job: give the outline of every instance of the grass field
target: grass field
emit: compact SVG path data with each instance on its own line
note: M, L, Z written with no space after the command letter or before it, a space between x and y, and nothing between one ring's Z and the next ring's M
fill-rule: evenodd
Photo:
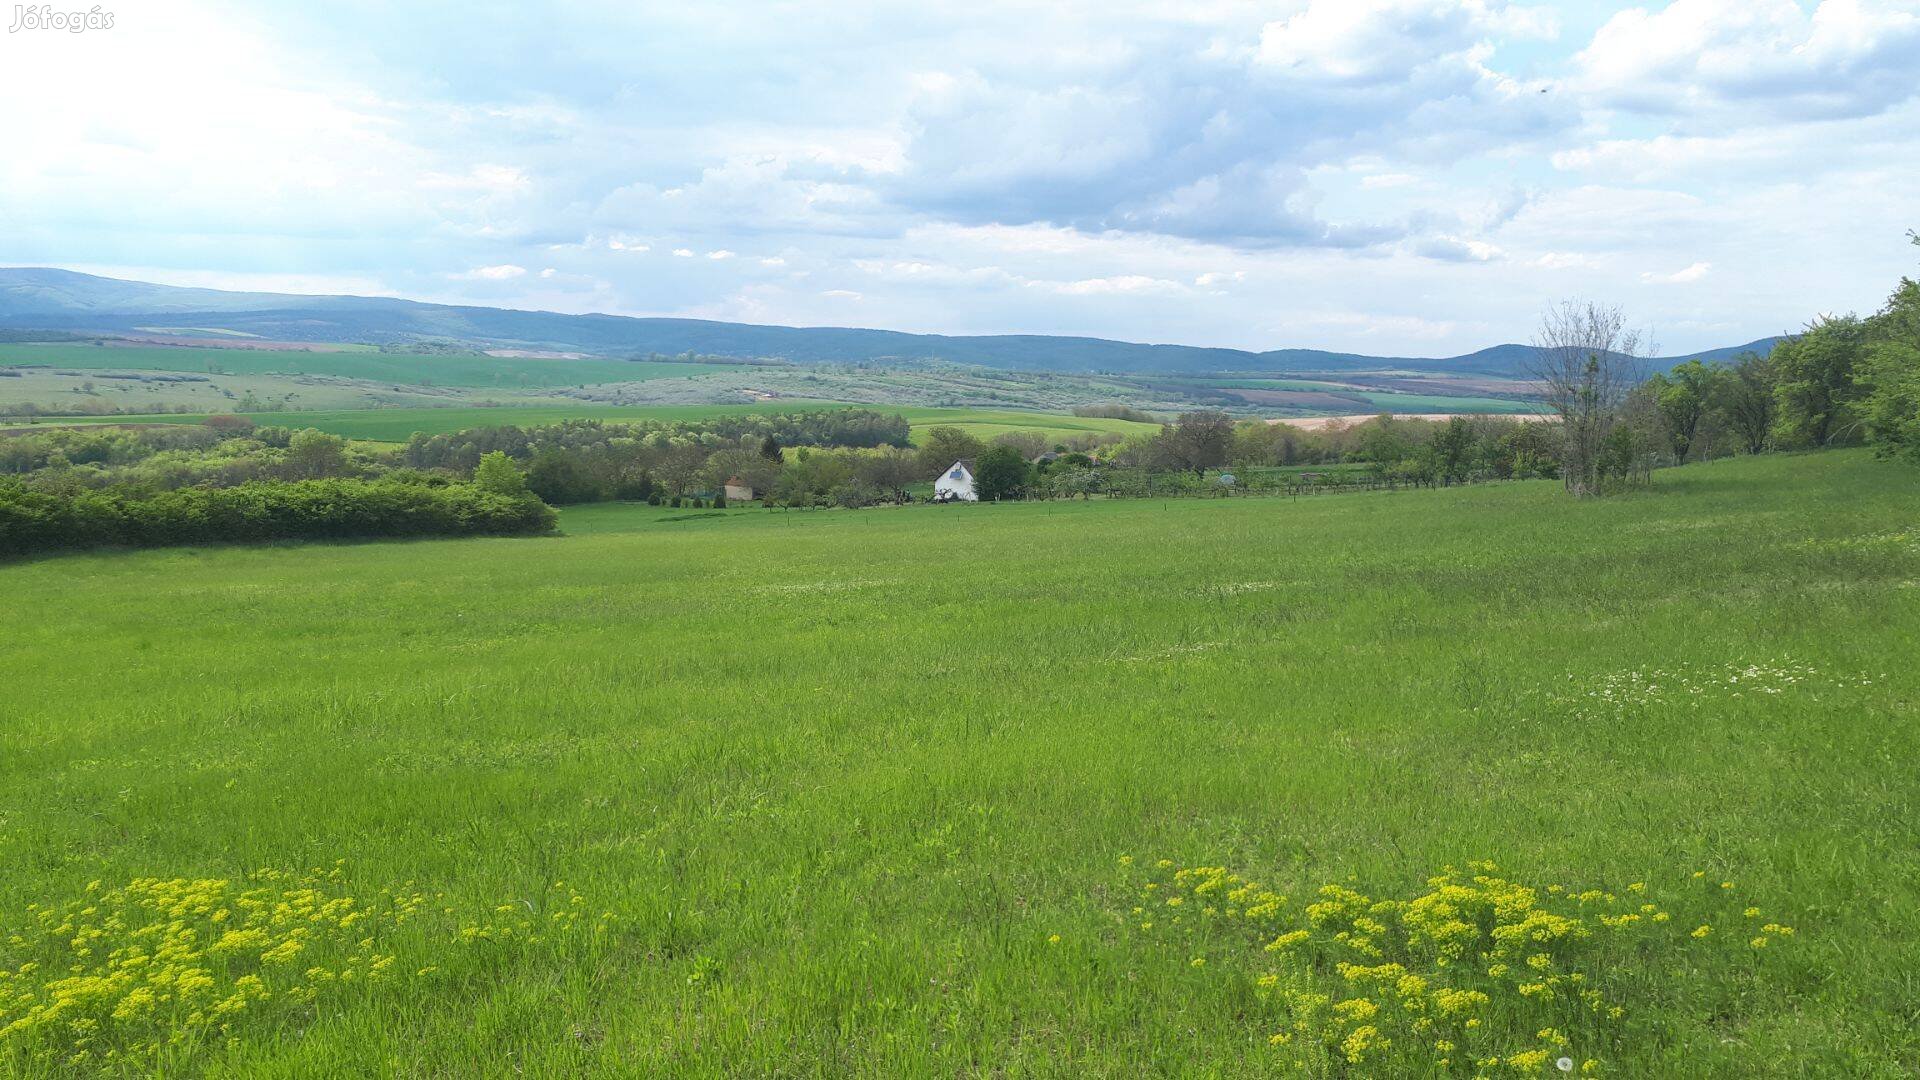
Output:
M824 408L856 407L837 402L785 399L761 403L732 405L572 406L527 406L313 410L248 413L257 424L316 429L356 439L402 443L415 432L446 433L482 426L554 424L567 419L599 419L610 422L652 419L687 420L742 413L782 413ZM1151 433L1158 427L1129 421L1009 410L857 406L906 416L916 436L932 426L956 426L984 439L1012 431L1042 431L1055 438L1088 432ZM157 414L145 416L115 416L44 419L45 424L124 423L201 423L205 414Z
M1009 410L904 407L885 409L906 416L917 435L928 428L943 425L958 427L984 440L1013 431L1041 431L1054 438L1086 433L1151 434L1159 429L1157 425L1117 419Z
M0 969L45 938L50 952L175 948L142 964L201 965L240 1005L194 1028L184 1006L142 999L96 1029L53 1030L52 1045L135 1046L140 1072L288 1077L366 1075L1269 1075L1301 1059L1312 1076L1477 1075L1471 1058L1537 1042L1612 1077L1899 1077L1920 1071L1920 789L1914 645L1920 638L1920 481L1913 470L1842 452L1721 462L1660 473L1648 492L1578 505L1548 482L1315 498L1075 503L797 513L604 506L567 510L556 538L78 554L0 568L10 616L0 636ZM1321 883L1409 898L1441 867L1491 858L1504 878L1604 891L1632 914L1641 883L1674 925L1600 931L1587 975L1623 1013L1611 1019L1496 991L1474 1023L1392 1036L1460 1041L1421 1072L1348 1063L1348 1046L1295 1039L1261 979L1283 965L1254 938L1201 930L1204 874L1175 880L1174 867L1228 867L1306 904ZM74 1001L72 1016L104 1016L126 987L53 967L0 983ZM1288 975L1346 996L1331 965ZM59 1072L7 1053L0 1038L0 1070ZM251 948L265 983L232 980Z
M199 373L214 371L236 374L305 374L404 385L429 385L509 391L699 375L713 372L710 365L584 359L580 360L401 354L360 351L311 352L177 346L109 346L55 343L51 344L0 344L0 365L37 364L80 370L145 370Z

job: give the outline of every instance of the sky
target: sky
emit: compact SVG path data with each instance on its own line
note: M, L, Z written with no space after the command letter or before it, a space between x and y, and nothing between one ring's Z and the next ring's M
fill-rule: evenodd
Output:
M359 0L298 4L107 0L112 25L79 31L18 27L0 40L0 265L51 266L182 285L378 295L534 309L963 333L1054 333L1259 349L1302 347L1433 357L1529 338L1546 304L1573 297L1619 305L1669 353L1734 344L1793 329L1817 314L1873 310L1920 259L1905 235L1920 219L1920 0L1689 0L1644 6L1451 0L872 3L391 3Z

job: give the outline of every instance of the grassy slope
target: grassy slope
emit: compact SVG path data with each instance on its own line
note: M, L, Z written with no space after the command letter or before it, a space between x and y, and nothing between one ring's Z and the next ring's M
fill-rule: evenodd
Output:
M1222 972L1112 935L1107 895L1119 853L1236 865L1296 887L1334 879L1405 888L1441 864L1488 856L1525 875L1610 886L1710 869L1801 929L1731 1016L1680 1009L1606 1055L1612 1075L1898 1076L1920 1068L1910 1016L1920 902L1913 643L1920 631L1915 473L1853 453L1714 463L1660 474L1653 492L1577 506L1546 483L1327 498L701 515L613 505L567 511L565 538L86 554L0 568L10 608L0 660L0 911L77 896L87 880L332 864L369 887L411 878L479 904L539 895L553 877L624 918L612 942L592 954L508 953L449 986L337 1005L297 1043L260 1041L229 1062L250 1076L515 1070L832 1074L1259 1074L1271 1060L1248 996ZM1618 672L1790 659L1822 674L1779 695L1713 693L1689 706L1619 706L1585 721L1541 698Z
M149 370L205 373L211 365L221 371L239 374L293 373L347 378L406 385L428 380L434 385L495 389L504 391L697 375L714 371L710 365L599 360L571 360L396 354L372 352L315 352L201 348L187 346L117 347L77 344L0 344L0 364L42 364L65 368L95 370Z

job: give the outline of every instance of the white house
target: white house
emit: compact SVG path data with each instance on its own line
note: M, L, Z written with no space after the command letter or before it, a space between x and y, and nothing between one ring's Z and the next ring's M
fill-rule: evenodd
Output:
M963 461L955 461L935 482L934 502L966 501L971 502L978 501L973 475L967 466Z
M728 479L723 486L723 494L729 503L744 503L752 501L754 497L754 489L744 481L736 476Z

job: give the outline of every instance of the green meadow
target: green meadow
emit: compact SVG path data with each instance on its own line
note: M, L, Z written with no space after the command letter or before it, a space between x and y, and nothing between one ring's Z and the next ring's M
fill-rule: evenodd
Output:
M1551 482L1300 498L1073 502L806 512L601 505L567 510L554 538L113 551L0 565L0 865L0 1072L139 1075L1446 1076L1549 1074L1561 1053L1595 1076L1902 1077L1920 1070L1914 972L1920 969L1920 669L1920 478L1858 451L1723 461L1660 472L1648 491L1577 503ZM1491 975L1466 965L1348 967L1439 909L1406 898L1521 894L1568 914ZM1450 865L1479 884L1429 886Z

